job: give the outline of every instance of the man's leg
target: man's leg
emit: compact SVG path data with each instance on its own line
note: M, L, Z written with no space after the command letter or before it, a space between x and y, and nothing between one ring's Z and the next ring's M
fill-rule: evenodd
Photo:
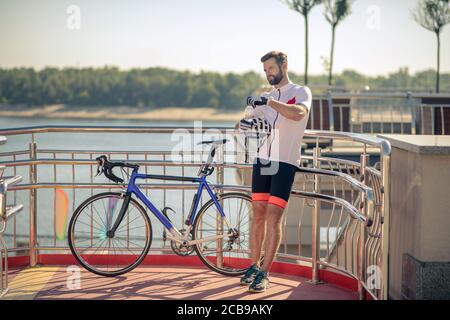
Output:
M272 175L270 186L270 194L267 200L267 206L265 219L267 227L266 233L264 253L264 260L258 273L256 274L252 283L249 287L249 292L259 293L260 292L264 292L269 285L269 280L268 275L271 266L281 242L282 232L281 228L282 224L283 211L287 204L297 168L294 166L287 163L274 163L278 164L276 173Z
M258 197L262 197L267 198L268 194L252 194L253 201L252 202L253 213L251 218L250 229L250 254L252 263L243 276L240 281L240 285L250 285L253 281L255 276L258 272L260 267L261 251L264 241L266 226L266 218L267 214L266 210L267 206L267 201L258 199Z
M264 257L264 262L261 268L261 271L265 272L269 271L282 239L282 218L284 209L287 205L294 180L297 168L290 164L279 162L278 165L278 171L272 178L270 196L268 200L266 221L267 221L267 232Z
M270 175L261 174L261 168L269 165L262 163L260 159L257 159L253 166L252 177L252 203L253 213L250 228L250 246L252 265L260 266L261 251L266 231L267 202L270 196L271 179Z
M264 260L261 267L249 287L249 292L257 293L264 292L268 288L269 284L268 271L269 271L280 244L282 235L281 230L281 224L283 213L283 208L271 203L269 199L266 212L266 221L267 227L265 241Z
M240 281L240 285L250 285L254 280L259 271L261 257L262 253L261 251L264 241L266 230L267 203L270 196L271 176L261 174L261 167L264 166L257 158L253 166L252 177L252 205L253 213L251 217L250 232L250 253L252 264L247 270Z
M267 203L266 201L252 201L253 209L253 214L250 231L250 248L251 252L252 264L256 264L259 269L260 265L261 252L262 246L266 232Z
M260 269L263 271L268 272L270 268L280 245L282 237L282 223L283 209L276 205L269 203L267 206L266 214L267 214L266 218L267 224L266 237L264 257L264 261Z

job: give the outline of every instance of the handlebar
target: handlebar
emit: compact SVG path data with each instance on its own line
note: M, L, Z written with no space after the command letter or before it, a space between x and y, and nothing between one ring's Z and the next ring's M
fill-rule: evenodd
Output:
M102 175L100 174L104 173L106 177L114 182L119 183L124 183L123 179L120 178L115 175L112 170L115 167L128 168L132 168L133 170L137 170L139 169L139 165L132 164L124 162L113 162L109 161L105 155L96 158L96 160L98 164L97 171L97 175Z

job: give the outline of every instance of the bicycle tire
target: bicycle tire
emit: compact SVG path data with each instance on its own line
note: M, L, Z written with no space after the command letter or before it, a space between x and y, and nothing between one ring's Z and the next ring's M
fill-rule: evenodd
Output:
M203 263L211 270L224 275L229 276L236 276L243 275L251 264L249 261L247 266L234 270L217 266L211 261L207 257L202 249L203 243L198 244L193 246L198 256ZM192 236L193 240L199 239L197 232L201 222L203 216L212 205L215 209L214 201L211 199L200 208L199 212L196 217L194 222L194 226L192 232ZM225 193L217 196L219 200L225 200L229 198L239 198L248 201L248 205L252 208L252 202L251 198L248 194L235 192ZM250 228L250 221L249 226ZM249 216L250 219L250 213ZM238 231L241 232L241 230Z
M123 193L105 192L90 197L78 206L71 218L68 229L68 238L69 246L73 255L80 264L82 266L87 270L95 274L108 277L118 276L126 273L137 267L147 255L152 243L152 235L153 235L151 222L145 210L135 199L131 198L129 206L131 205L135 206L144 219L146 230L145 234L146 236L144 248L135 261L129 265L121 269L114 271L103 271L96 268L90 264L78 253L74 239L74 228L76 227L76 223L83 210L96 201L107 198L123 198Z

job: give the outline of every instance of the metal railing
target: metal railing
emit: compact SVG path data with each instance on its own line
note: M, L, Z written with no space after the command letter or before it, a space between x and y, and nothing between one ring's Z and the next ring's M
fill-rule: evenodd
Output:
M313 103L307 128L310 129L346 131L350 132L374 134L380 133L389 134L427 134L446 135L450 134L450 94L424 94L408 92L404 93L379 93L371 92L356 94L333 92L329 91L327 95L319 96L314 96Z
M7 193L8 189L21 182L22 178L21 176L15 176L7 177L3 176L3 173L6 168L5 166L0 166L0 297L4 296L8 290L8 249L5 241L3 235L5 231L7 226L8 220L12 218L23 209L23 205L19 204L7 205ZM0 145L7 143L5 137L0 137Z
M317 142L312 155L301 156L300 166L283 222L283 240L277 255L277 260L311 265L313 283L321 283L321 269L344 274L357 280L360 298L364 298L366 293L377 299L387 299L387 236L389 213L389 179L390 145L386 140L354 133L307 130L304 136ZM98 190L107 189L118 189L124 186L110 183L102 178L94 179L96 163L94 158L102 153L113 159L139 163L146 173L156 172L164 174L192 175L199 167L207 154L200 150L186 150L177 153L182 158L172 162L173 150L129 150L126 145L116 145L116 150L107 149L101 150L96 145L91 149L51 148L51 134L89 134L90 142L97 134L108 133L109 138L125 134L144 134L146 140L153 136L170 135L176 130L199 135L198 142L208 133L222 138L229 135L237 148L232 150L220 149L216 163L216 175L211 177L211 182L217 190L250 192L249 181L251 166L248 154L252 152L252 144L245 141L230 128L216 128L126 127L42 126L0 130L0 135L7 135L11 141L18 139L12 150L0 153L0 164L12 173L23 172L24 182L10 189L15 200L21 198L30 216L15 216L5 235L10 247L9 253L29 255L32 267L38 263L39 253L58 250L69 254L68 242L57 237L56 190L66 190L69 202L69 211L73 212L79 203ZM191 195L195 192L194 184L147 183L139 185L162 209L176 196L175 204L170 203L180 215L179 222L181 227L189 210ZM319 148L320 138L360 145L360 162L326 157L327 148ZM156 238L150 251L167 253L172 250L160 238ZM378 152L381 163L370 167L370 155ZM375 284L367 281L372 278L372 272L376 279ZM156 228L154 234L159 235L163 231ZM46 148L38 148L38 142L44 144ZM102 145L111 145L109 141L104 141Z

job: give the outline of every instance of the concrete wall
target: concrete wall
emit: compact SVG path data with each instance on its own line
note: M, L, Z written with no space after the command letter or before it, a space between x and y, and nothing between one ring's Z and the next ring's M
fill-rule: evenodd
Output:
M450 277L450 228L450 154L443 150L439 151L438 146L429 146L429 148L418 148L391 140L393 146L391 157L391 202L389 258L389 295L395 299L414 299L450 297L450 288L448 284ZM424 296L427 286L434 286L439 284L433 291L433 296ZM430 272L424 272L428 266L436 266L437 262L440 267ZM422 146L427 143L412 137L411 141ZM450 138L447 145L446 141L443 146L450 145ZM423 278L424 273L428 275Z

